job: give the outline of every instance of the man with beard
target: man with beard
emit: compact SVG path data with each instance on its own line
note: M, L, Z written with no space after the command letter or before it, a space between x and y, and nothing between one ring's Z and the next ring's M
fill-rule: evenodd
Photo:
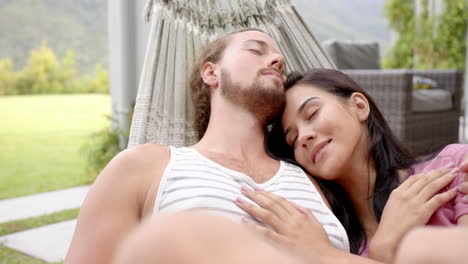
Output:
M283 85L284 59L275 41L267 34L259 30L249 29L228 34L210 43L204 50L194 67L190 82L195 109L195 122L200 138L199 143L187 148L179 148L148 144L123 151L110 162L95 181L82 206L71 245L66 258L66 263L109 263L118 245L134 227L144 220L160 214L196 210L225 216L235 221L251 217L235 205L236 198L240 196L248 200L241 192L241 188L252 188L259 187L284 197L312 211L325 229L325 242L341 250L350 251L345 230L327 206L320 191L301 169L293 165L273 159L264 151L264 135L266 124L282 110L285 102Z
M264 130L270 120L282 110L284 103L283 81L284 60L275 41L268 35L259 30L249 29L226 35L210 43L204 50L194 67L190 82L195 110L195 124L201 140L189 148L177 148L148 144L123 151L108 164L94 183L81 209L75 233L65 263L110 263L114 258L117 263L249 263L286 263L295 264L304 263L298 254L268 243L230 220L238 221L245 218L256 221L235 205L236 197L247 199L241 192L241 188L260 188L283 197L302 206L285 216L306 220L314 227L305 233L306 237L315 239L313 243L302 243L310 250L307 257L319 263L375 263L374 261L349 254L349 246L345 230L329 209L323 196L315 181L294 165L272 159L264 150Z

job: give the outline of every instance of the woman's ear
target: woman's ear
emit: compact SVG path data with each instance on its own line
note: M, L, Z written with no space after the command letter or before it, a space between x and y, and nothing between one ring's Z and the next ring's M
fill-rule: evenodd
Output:
M369 115L370 109L369 103L365 95L359 92L354 92L349 99L349 102L356 113L359 120L359 121L363 122L367 121Z
M208 87L213 88L217 88L219 83L219 77L216 70L216 64L215 64L211 62L206 62L203 66L201 70L201 76L204 82Z

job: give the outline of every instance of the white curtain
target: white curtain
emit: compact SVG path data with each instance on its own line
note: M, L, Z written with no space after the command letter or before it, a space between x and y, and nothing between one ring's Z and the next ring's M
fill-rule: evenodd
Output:
M147 19L151 26L130 133L129 147L151 142L165 145L180 146L187 146L197 142L197 136L192 124L193 120L193 108L187 79L199 51L207 42L227 32L249 27L259 28L269 33L277 42L285 58L287 71L295 70L302 71L312 68L335 68L332 61L327 57L314 36L295 8L289 0L149 0L147 6Z

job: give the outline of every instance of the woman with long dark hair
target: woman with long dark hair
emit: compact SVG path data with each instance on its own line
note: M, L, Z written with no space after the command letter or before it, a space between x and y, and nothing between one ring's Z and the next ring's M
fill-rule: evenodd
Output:
M399 244L406 233L415 227L422 225L468 225L468 204L463 202L463 194L457 191L457 187L463 180L463 174L459 169L468 153L468 145L457 144L449 145L428 161L419 161L408 152L397 140L371 96L347 75L337 70L323 69L313 69L303 75L295 73L290 75L285 86L287 103L283 114L268 133L267 142L267 151L276 158L297 163L312 175L319 182L333 211L347 230L352 253L368 256L380 261L391 262ZM283 227L294 220L278 218L278 210L285 210L289 203L262 190L252 191L244 190L245 194L264 208L255 207L247 203L237 203L241 208L269 224ZM256 228L278 240L285 239L289 234L274 234L260 227ZM290 243L295 238L288 238Z

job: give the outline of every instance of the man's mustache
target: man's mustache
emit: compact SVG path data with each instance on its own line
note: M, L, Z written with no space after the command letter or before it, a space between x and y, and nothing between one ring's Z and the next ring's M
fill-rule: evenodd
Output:
M284 74L279 70L275 68L264 68L260 70L259 71L259 75L263 75L267 73L268 72L275 71L273 72L279 73L277 74L281 77L282 83L283 85L285 81L285 79Z

